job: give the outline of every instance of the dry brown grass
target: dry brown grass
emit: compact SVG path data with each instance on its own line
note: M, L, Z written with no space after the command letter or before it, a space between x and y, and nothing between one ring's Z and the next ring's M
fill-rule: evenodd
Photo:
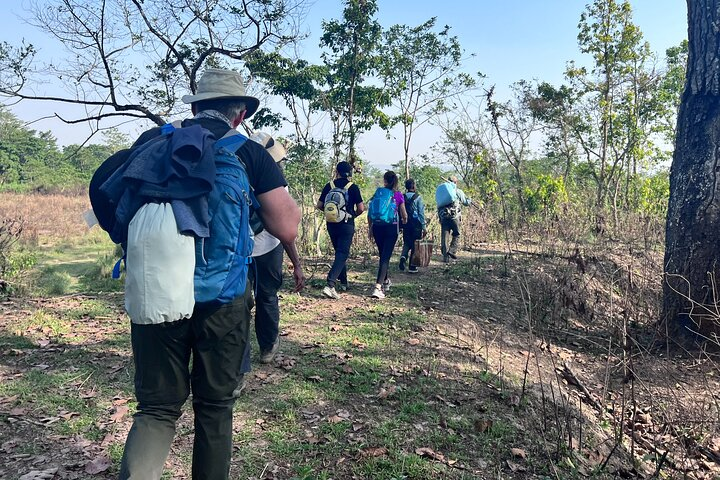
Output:
M82 217L82 213L91 207L87 195L37 194L0 193L0 218L20 218L24 223L24 228L22 236L23 241L33 244L48 242L82 235L88 229Z

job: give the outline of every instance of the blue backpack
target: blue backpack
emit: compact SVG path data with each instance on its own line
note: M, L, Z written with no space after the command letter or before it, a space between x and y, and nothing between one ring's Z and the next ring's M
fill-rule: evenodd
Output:
M210 236L206 238L196 239L196 264L194 276L195 299L196 303L228 303L245 291L247 282L248 270L254 243L250 225L250 209L254 198L244 163L235 153L248 139L236 131L232 130L215 143L216 180L208 200L210 219Z
M373 223L386 224L397 223L397 206L395 202L394 194L394 190L384 187L379 187L376 190L368 205L368 216Z
M438 208L444 207L453 204L457 199L457 187L454 182L446 181L437 187L435 194L435 198L437 207Z
M195 238L193 284L195 304L228 303L246 291L247 275L254 243L250 225L250 208L253 204L257 207L244 163L235 153L248 139L235 130L230 130L224 137L214 142L207 152L212 152L216 170L214 183L208 197L209 238ZM120 155L110 157L97 171L90 186L90 196L94 211L102 213L101 227L113 236L113 231L122 231L120 238L127 239L127 227L119 230L115 218L117 199L103 196L100 186L130 159L129 150ZM162 148L162 144L175 129L174 125L167 124L162 127L160 136L137 148ZM121 258L113 270L113 278L120 278Z

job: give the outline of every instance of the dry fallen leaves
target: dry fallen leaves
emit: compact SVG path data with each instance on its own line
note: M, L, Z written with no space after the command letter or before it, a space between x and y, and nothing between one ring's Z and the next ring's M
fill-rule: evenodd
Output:
M58 467L41 470L35 470L31 471L24 475L20 476L18 480L46 480L53 479L58 471Z
M378 398L383 399L393 394L397 391L397 386L395 385L391 385L386 388L381 388L379 393L378 394Z
M435 452L434 450L428 447L422 447L420 448L416 448L415 451L416 454L422 457L427 457L441 462L445 462L445 458L443 454Z
M379 457L384 456L388 454L388 449L384 447L368 447L360 450L360 456L363 458L375 457Z
M111 460L108 456L103 454L97 457L91 461L86 464L85 468L85 472L92 475L98 474L103 472L109 469L112 464Z
M484 433L491 429L493 425L493 421L492 420L484 419L479 419L474 422L474 426L475 430L479 433Z
M509 460L506 461L509 469L513 472L523 472L527 470L525 467Z
M527 455L524 449L516 448L511 448L511 454L516 457L519 457L525 459L527 458Z
M129 410L127 406L122 405L118 405L117 407L116 405L114 412L110 415L110 420L114 422L118 422L122 420L124 416L128 413Z
M26 409L21 407L16 407L12 409L11 409L9 413L10 416L24 416L26 413Z

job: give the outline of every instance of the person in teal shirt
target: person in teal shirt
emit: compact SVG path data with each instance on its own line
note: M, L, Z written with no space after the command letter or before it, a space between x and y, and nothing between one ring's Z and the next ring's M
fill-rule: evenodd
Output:
M444 262L448 263L450 258L456 259L460 231L459 227L461 214L461 205L466 206L470 206L471 200L464 193L461 189L457 188L457 177L453 175L437 188L436 193L436 201L438 208L438 214L441 226L441 250ZM440 192L448 192L450 197L445 203L441 202L441 197L445 197L445 195L440 195ZM447 246L447 234L451 234L452 238L449 246Z

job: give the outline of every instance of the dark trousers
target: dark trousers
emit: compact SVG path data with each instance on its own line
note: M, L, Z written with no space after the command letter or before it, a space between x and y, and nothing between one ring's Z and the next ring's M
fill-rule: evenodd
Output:
M458 239L460 235L459 226L459 218L444 218L440 217L441 229L441 250L443 257L447 256L448 252L454 254L457 252ZM447 245L447 237L450 233L452 237L449 247Z
M422 238L422 231L419 231L407 225L403 230L403 246L401 254L401 257L405 257L408 261L408 265L411 265L412 256L415 250L415 241Z
M333 263L327 277L327 286L334 287L338 279L341 284L348 284L346 263L350 253L350 249L355 231L354 223L348 222L346 223L328 223L327 226L328 233L335 251L335 255Z
M243 296L228 304L204 309L196 307L192 317L175 322L152 325L131 325L131 338L135 368L135 391L138 403L134 420L126 441L120 469L119 479L159 479L175 433L175 424L181 413L181 409L192 388L195 431L192 464L192 479L223 480L228 478L232 449L233 392L241 379L240 364L247 338L252 297L249 287ZM192 370L188 367L192 356Z
M387 279L390 260L396 243L398 238L398 224L373 224L372 227L373 236L379 252L379 265L376 283L382 284Z
M284 250L281 243L272 250L263 255L254 258L250 266L250 275L255 287L255 331L260 351L270 350L278 337L280 314L279 307L278 292L282 286L282 282ZM248 340L243 358L241 372L246 373L250 371L250 344Z

